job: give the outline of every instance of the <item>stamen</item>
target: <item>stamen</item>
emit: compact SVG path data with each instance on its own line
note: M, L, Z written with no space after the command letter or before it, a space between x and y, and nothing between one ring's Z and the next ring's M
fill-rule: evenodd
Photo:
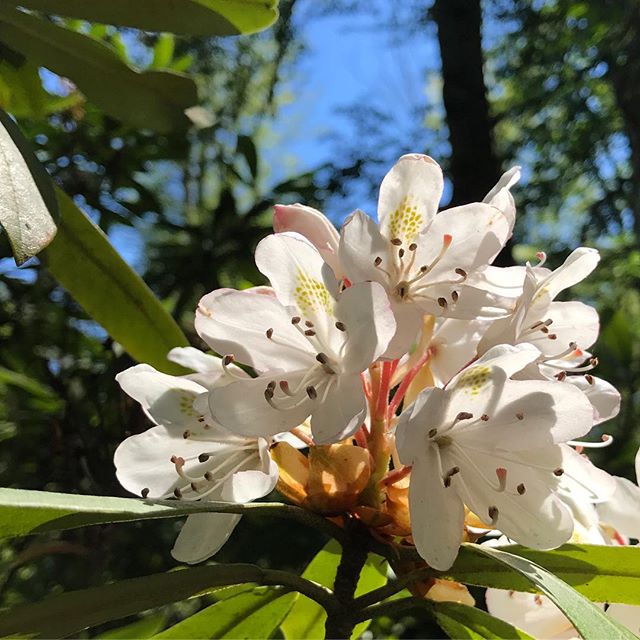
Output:
M468 275L466 271L464 269L460 268L456 268L455 271L455 273L459 275L464 281L468 276Z
M613 443L614 439L610 434L603 434L601 437L601 442L570 441L566 443L572 446L582 448L604 448L609 446Z
M289 387L288 381L284 380L283 380L279 382L279 386L282 391L286 395L290 397L293 397L294 395L291 391Z
M485 422L489 420L489 416L487 414L483 414L480 419Z
M519 495L523 495L526 491L526 488L524 484L522 483L518 485L517 486L516 488Z
M567 372L566 371L561 371L554 376L557 380L562 382L563 381L565 380L567 376Z
M434 438L437 434L438 430L435 428L433 428L429 430L428 435L429 438Z
M245 378L236 371L229 366L235 361L235 356L232 354L228 354L223 357L221 362L224 373L236 379L246 380Z
M498 491L504 491L506 488L507 472L507 468L498 467L500 468L496 468L496 475L498 479L499 483L499 487Z
M291 323L294 325L296 325L300 323L301 322L301 318L298 316L294 316L293 318L292 316Z
M339 330L344 332L345 330L346 332L346 327L344 323L340 321L338 321L335 323L335 327Z
M206 453L203 453L198 456L198 461L201 463L203 463L210 459L210 455Z
M587 373L584 377L590 385L593 385L594 383L594 379L592 375L588 374Z
M148 487L141 489L141 494L142 498L147 498L150 492L150 490Z
M308 328L310 328L314 327L314 323L311 321L306 319L305 324Z
M561 477L564 473L564 469L560 467L557 467L553 472L553 474L557 477Z
M401 248L398 253L398 254L401 260L403 258L405 254L405 250Z
M457 302L459 298L459 294L458 292L454 290L451 294L452 301L455 303Z
M321 364L325 365L329 363L329 360L326 354L325 354L321 352L316 355L316 360Z
M496 526L499 513L498 507L494 506L490 506L488 510L488 514L490 519L490 524L495 527Z
M189 430L185 430L183 433L183 437L184 439L188 439L191 435L191 431Z
M398 238L395 238L390 241L392 245L397 246L401 246L402 244L402 240Z
M458 421L471 419L473 418L473 414L468 412L459 412L456 417L454 423L457 423Z
M175 488L173 492L174 496L178 499L179 499L182 497L182 493L180 489L179 488Z
M415 252L417 248L418 245L415 243L411 243L408 248L409 248L410 251Z
M539 267L542 267L546 261L547 257L546 253L542 251L536 253L536 257L539 261L537 265L535 266Z
M273 335L274 330L272 329L274 328L270 328L266 330L266 337L269 339L271 339Z
M313 385L309 385L306 389L306 392L308 396L311 400L315 400L317 397L317 393L316 389Z
M519 412L515 414L515 416L518 420L522 421L524 418L524 414L521 412Z
M547 335L547 338L551 340L555 340L557 339L557 335L553 333Z
M304 335L307 336L311 337L316 335L316 332L312 329L308 329L304 331Z
M446 473L443 479L444 485L446 488L450 487L451 483L451 478L455 475L460 472L460 468L458 466L454 466L448 471Z
M447 300L443 297L439 297L437 300L438 305L445 310L448 306Z

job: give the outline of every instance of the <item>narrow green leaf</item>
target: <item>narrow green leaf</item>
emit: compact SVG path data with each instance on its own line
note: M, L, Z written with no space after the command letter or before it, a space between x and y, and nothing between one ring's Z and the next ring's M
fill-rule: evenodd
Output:
M38 253L51 242L56 232L55 218L58 212L56 200L51 180L32 152L29 145L12 119L0 108L0 222L8 235L17 265Z
M165 358L172 347L188 345L188 341L176 323L140 277L131 269L112 246L103 232L84 215L67 195L57 189L61 217L57 236L43 255L46 265L59 282L66 288L91 317L104 327L107 332L134 358L167 373L181 373L185 371Z
M513 626L474 607L452 602L444 602L442 603L434 603L431 608L438 623L450 638L460 639L479 640L501 638L533 640L531 636Z
M268 639L278 627L293 605L297 597L297 593L285 593L285 589L257 587L251 590L241 593L211 605L153 637L155 638L170 639L251 638L256 639Z
M50 597L34 604L21 605L0 614L0 637L15 634L31 634L37 638L61 638L109 621L118 619L157 607L214 591L215 587L242 582L260 582L262 570L257 566L236 564L203 566L141 577L79 591L73 591Z
M616 602L628 604L640 604L640 547L632 546L578 545L570 544L551 551L539 551L516 545L505 546L500 549L529 560L543 567L560 578L589 599L596 602ZM478 586L525 591L535 591L535 587L525 578L504 565L491 560L463 547L455 564L446 574L457 581Z
M173 34L163 33L158 38L153 50L152 68L165 68L169 66L173 58L175 47L175 38Z
M97 640L129 640L133 638L137 640L144 640L152 637L160 631L166 624L166 614L157 614L155 615L146 615L142 618L130 624L114 629L112 629L96 636Z
M202 35L234 35L259 31L267 27L277 19L277 0L175 0L171 2L164 0L90 0L21 0L20 4L30 8L86 20L131 27L152 31L164 31L181 34Z
M237 153L241 154L245 159L249 168L252 177L255 180L258 174L258 156L255 144L253 140L250 136L243 135L239 135L237 139Z
M294 605L290 613L282 624L282 631L287 639L305 638L309 640L325 638L325 624L327 616L325 611L320 605L306 597L301 595ZM303 577L328 587L332 587L340 561L342 548L336 541L330 540L311 561L303 573ZM387 566L385 560L379 556L370 553L361 574L356 591L356 597L384 585L387 580L386 570ZM358 624L353 631L352 638L357 638L371 624L369 620Z
M605 638L620 640L637 640L636 636L624 627L609 617L597 606L585 598L555 575L527 559L498 549L479 545L466 545L476 553L484 555L512 569L520 574L541 592L548 597L559 607L585 640Z
M40 19L33 15L0 4L0 40L33 62L63 76L70 78L89 99L110 115L135 127L151 129L163 133L188 127L190 122L183 111L197 102L197 90L194 82L186 76L166 71L139 72L128 66L112 46L88 36Z

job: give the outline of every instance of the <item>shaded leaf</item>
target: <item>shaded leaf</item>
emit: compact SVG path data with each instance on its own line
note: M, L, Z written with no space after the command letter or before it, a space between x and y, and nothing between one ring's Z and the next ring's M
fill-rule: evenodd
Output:
M237 139L237 152L244 157L254 180L257 178L258 170L258 156L255 144L253 140L250 136L243 135L239 135Z
M97 636L97 640L128 640L132 638L139 640L150 638L160 631L166 625L166 615L162 614L148 615L130 624L104 632Z
M113 339L120 343L133 358L150 364L160 370L169 373L182 373L184 369L166 360L166 355L172 347L188 345L188 341L177 324L140 277L126 263L113 247L102 231L86 217L66 194L57 190L61 216L58 234L43 256L50 271L94 320L103 326Z
M178 0L171 2L163 0L90 0L23 0L19 3L26 7L86 20L137 28L152 31L165 31L175 33L197 35L234 35L259 31L267 27L277 19L277 0Z
M21 264L44 249L52 240L56 232L56 225L54 219L59 214L51 180L32 152L27 142L13 121L4 111L0 110L0 223L7 233L17 264Z
M438 623L450 638L476 640L501 638L533 640L531 636L511 625L477 608L453 602L433 603L432 610Z
M126 64L112 46L86 35L67 29L12 8L0 5L0 40L35 63L72 80L89 99L111 116L137 127L151 129L164 133L189 126L189 120L183 111L197 102L196 84L188 77L167 71L138 72Z
M202 610L153 637L156 638L193 639L226 638L241 638L266 639L271 637L291 608L297 596L297 593L287 593L281 588L255 588L225 599Z

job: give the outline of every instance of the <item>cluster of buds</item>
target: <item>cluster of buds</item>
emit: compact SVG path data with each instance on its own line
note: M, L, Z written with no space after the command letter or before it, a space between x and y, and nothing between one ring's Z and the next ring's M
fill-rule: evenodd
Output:
M275 206L274 233L259 242L254 260L271 285L244 290L219 289L201 298L196 311L195 329L217 357L192 348L175 348L168 356L194 373L176 378L140 364L118 375L121 388L141 404L156 426L121 443L114 458L122 486L142 497L245 502L265 496L275 488L290 501L330 518L355 518L390 545L413 545L427 564L440 571L452 567L462 542L493 534L538 549L552 549L571 539L595 504L611 502L620 482L591 464L582 451L590 443L576 440L618 412L620 396L610 384L592 375L598 361L588 351L599 335L598 315L593 308L577 301L555 301L559 293L586 278L599 262L597 250L577 248L557 270L546 269L542 252L536 264L499 269L491 264L512 234L516 210L510 189L519 179L518 167L506 173L482 202L437 212L444 184L441 169L430 157L415 154L403 156L382 180L377 223L360 210L352 213L339 233L321 212L303 205ZM226 541L241 516L201 512L188 517L172 552L177 559L194 564L213 555Z

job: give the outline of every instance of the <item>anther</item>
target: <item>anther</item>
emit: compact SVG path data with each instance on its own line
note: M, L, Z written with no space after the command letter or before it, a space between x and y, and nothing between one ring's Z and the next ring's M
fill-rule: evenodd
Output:
M459 298L459 294L456 290L452 291L451 296L452 301L455 303L457 302Z
M316 359L319 363L324 365L328 364L329 360L325 353L320 352L316 355Z
M306 319L305 324L308 328L312 328L314 326L313 322L307 320Z
M306 392L308 396L311 400L315 400L317 397L317 392L314 386L310 385L306 388Z
M294 325L296 325L300 323L301 319L299 316L294 316L293 318L292 316L291 323Z
M467 273L464 269L460 268L456 268L455 271L455 273L459 275L464 279L466 279L468 274Z
M547 328L542 322L539 328L539 329L542 333L546 334L550 333L549 332L548 326Z
M438 305L442 308L445 309L446 309L448 305L447 300L443 297L439 297L437 300Z
M519 412L515 414L515 416L518 420L522 421L524 418L524 414L521 412Z
M551 340L555 340L557 339L557 335L553 333L551 333L547 335L547 338Z
M143 498L147 498L150 492L150 489L148 488L143 488L141 492L142 499Z
M185 430L183 433L183 437L184 439L188 439L191 435L191 431L189 430Z
M196 483L191 481L190 486L192 490L192 491L196 492L198 491L198 487Z
M197 418L198 422L205 422L205 420L204 416L200 416Z
M179 499L180 498L182 497L182 493L180 489L179 488L175 488L173 492L174 496Z
M507 473L507 468L496 468L495 472L499 482L499 491L504 491L506 487Z
M201 464L202 463L206 462L210 457L208 454L204 453L203 453L198 456L198 459Z
M379 266L382 262L382 258L379 256L375 258L374 262L374 266Z
M335 327L339 330L344 332L345 330L346 332L346 327L344 323L340 321L338 321L335 323Z
M267 386L267 389L271 390L272 392L275 391L276 386L276 382L272 380L272 381L269 382Z
M454 466L446 473L443 479L444 485L446 488L450 487L451 483L451 478L455 475L460 472L460 468L458 466Z
M498 518L499 512L498 508L495 506L490 506L488 510L488 514L491 521L491 525L495 526L496 523Z
M569 343L569 348L573 351L577 350L578 348L577 342L573 341Z
M416 250L418 245L415 243L411 243L408 248L409 248L409 250L413 252L414 251Z
M232 363L234 362L235 358L233 354L228 354L223 357L222 362L222 363L224 367L228 366Z
M489 416L487 414L483 414L480 419L485 422L489 420Z
M599 362L597 357L594 357L590 359L589 364L590 362L591 367L595 367L597 366Z
M304 331L304 335L307 336L315 336L316 334L316 332L312 329L308 329Z
M590 385L593 385L594 383L594 379L592 375L588 374L587 373L584 377Z
M266 330L266 335L268 339L271 339L273 335L274 330L272 329L274 328L270 328Z
M279 382L279 386L285 395L291 396L295 395L290 391L288 381L284 380L283 380Z
M423 274L428 270L428 266L424 265L423 265L419 268L419 272L422 274Z
M557 467L553 472L553 474L557 477L559 477L563 475L564 473L564 469L560 467Z
M567 372L566 371L562 371L554 375L554 377L559 381L563 381L565 380L567 376Z
M456 417L455 420L456 422L461 420L465 420L473 418L473 414L472 414L468 412L459 412Z
M404 257L405 253L404 249L401 248L398 253L399 257L402 258Z
M395 238L391 240L391 244L392 244L395 246L401 246L402 244L402 240L398 238Z
M518 485L517 485L516 489L519 495L523 495L526 491L526 488L524 484L522 483Z
M431 428L433 429L429 430L428 435L429 438L434 438L437 434L437 429L435 428Z
M209 471L208 471L204 473L203 476L205 480L210 481L213 479L213 474Z

